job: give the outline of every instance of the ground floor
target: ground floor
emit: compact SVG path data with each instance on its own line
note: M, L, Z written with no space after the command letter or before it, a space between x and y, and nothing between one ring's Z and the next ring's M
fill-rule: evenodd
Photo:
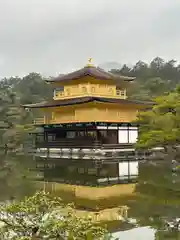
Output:
M116 123L91 122L87 123L81 123L65 124L47 125L43 125L41 129L43 132L34 134L35 136L35 142L36 146L46 147L47 146L53 147L64 146L81 146L97 144L101 145L104 144L132 144L136 143L138 136L138 127L136 124L128 123Z

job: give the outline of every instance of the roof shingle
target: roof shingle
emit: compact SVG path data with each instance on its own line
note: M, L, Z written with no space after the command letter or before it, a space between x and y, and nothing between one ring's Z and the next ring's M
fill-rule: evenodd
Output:
M128 81L132 81L136 78L134 77L130 77L122 76L110 73L111 72L106 72L106 71L98 67L92 66L86 66L83 68L68 74L62 75L62 74L55 78L49 79L45 81L50 83L65 81L76 80L82 77L86 76L90 76L98 79L107 80L119 80Z
M32 104L23 105L24 108L47 108L61 106L66 106L70 105L81 104L90 102L94 102L111 103L131 104L142 105L147 105L151 106L154 105L154 102L141 101L137 100L123 99L107 98L101 97L82 97L78 98L74 98L61 100L53 100L51 101L38 103Z

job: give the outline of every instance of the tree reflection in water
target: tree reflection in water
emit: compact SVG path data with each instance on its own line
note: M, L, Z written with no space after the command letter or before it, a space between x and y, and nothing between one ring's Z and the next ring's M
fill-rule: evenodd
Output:
M180 170L178 162L179 161L155 160L152 161L148 160L140 163L139 180L136 189L136 199L128 204L130 208L129 215L130 216L137 219L138 225L143 226L149 226L156 229L155 239L180 239L180 232L179 234L180 226Z
M23 154L18 155L11 153L8 154L0 154L0 201L2 201L18 199L24 198L24 196L28 196L34 194L37 189L35 185L32 181L36 173L30 170L35 167L35 163L33 160L32 156L26 156Z

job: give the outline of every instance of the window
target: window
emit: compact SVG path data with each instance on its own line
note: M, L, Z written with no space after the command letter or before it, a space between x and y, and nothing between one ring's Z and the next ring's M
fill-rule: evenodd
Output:
M95 87L91 87L91 92L94 93L95 93Z
M67 138L75 138L76 134L76 132L70 131L68 131L67 134Z
M113 93L113 89L111 88L109 88L108 91L111 95Z
M121 88L117 86L116 87L116 95L118 96L122 96L122 97L126 96L126 90Z
M103 131L99 131L99 135L103 137L107 137L107 131L105 130L101 130Z
M82 87L82 91L83 93L87 93L87 87Z
M118 142L121 143L135 143L137 142L138 134L138 128L136 127L120 127L118 131Z
M79 131L78 133L77 131L77 136L80 137L84 137L85 136L85 132L83 131Z
M54 97L63 96L64 94L64 86L61 86L61 87L54 89Z
M121 127L118 131L118 142L121 143L128 143L128 128L126 127Z
M117 130L109 129L107 132L107 143L113 144L117 144L118 140L118 131Z
M70 89L66 89L66 93L68 97L70 94Z
M122 90L120 93L120 96L124 97L125 95L126 97L125 90Z
M86 135L92 137L96 137L96 131L88 131L87 130Z
M138 130L135 126L134 128L130 128L129 131L129 143L136 143L137 142L138 134Z
M53 135L48 135L47 138L48 142L50 142L54 140L53 136L54 137Z

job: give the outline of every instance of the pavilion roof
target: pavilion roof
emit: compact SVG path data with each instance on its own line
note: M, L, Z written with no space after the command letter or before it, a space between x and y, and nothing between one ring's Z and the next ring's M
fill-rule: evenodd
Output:
M86 103L93 102L110 103L125 104L142 105L149 106L149 107L154 105L154 102L146 101L135 100L127 99L117 99L113 98L95 97L78 97L80 98L75 98L60 100L56 100L46 101L38 103L32 104L23 105L24 108L48 108L52 107L65 106L81 104Z
M76 80L80 78L85 76L89 76L93 77L97 79L106 80L114 80L118 81L119 80L128 81L132 81L136 78L134 77L121 76L121 75L108 72L100 68L93 65L88 65L76 71L72 72L68 74L62 74L57 77L50 79L46 80L46 82L50 83L54 83L63 81L67 81Z

